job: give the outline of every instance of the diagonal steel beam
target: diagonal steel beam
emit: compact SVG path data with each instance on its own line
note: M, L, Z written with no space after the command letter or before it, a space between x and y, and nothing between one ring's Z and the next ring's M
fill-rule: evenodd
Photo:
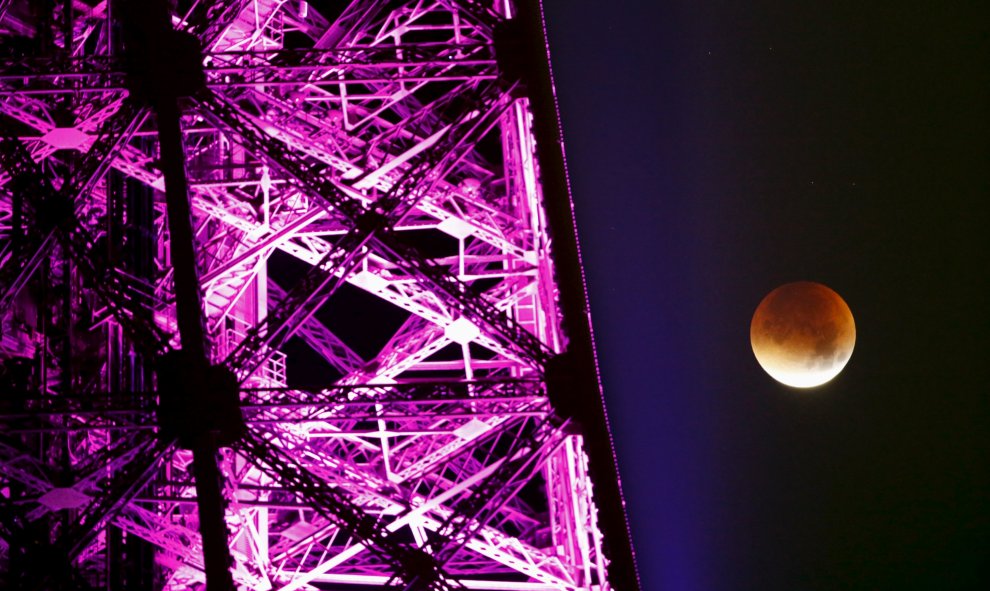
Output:
M499 510L525 485L547 460L554 447L562 444L565 425L550 413L527 433L513 440L498 467L471 491L470 495L453 505L453 512L439 528L440 535L431 545L438 560L443 564L451 560L461 547L492 519Z
M198 38L203 48L211 48L226 29L234 23L244 8L254 0L198 0L193 3L189 12L180 21L180 27Z
M367 514L334 486L316 476L258 433L251 430L235 447L259 468L281 483L285 487L296 492L311 502L314 509L325 518L368 544L368 549L390 565L395 575L401 579L406 589L421 591L432 590L438 591L452 589L453 582L435 563L432 557L412 544L399 541L373 517Z
M314 48L321 49L335 49L343 42L354 38L357 33L364 30L375 19L388 3L388 0L352 0L336 19L314 43Z
M359 370L364 364L364 360L345 343L315 318L311 318L300 327L298 334L319 354L336 369L346 375ZM268 285L269 295L277 302L284 298L288 293L269 278Z
M539 363L550 356L544 346L531 334L485 300L472 294L464 284L446 270L431 263L413 249L400 243L381 230L389 227L389 216L398 219L416 203L424 188L422 183L411 182L406 188L401 182L395 185L400 189L392 195L393 203L377 204L371 211L348 197L333 183L315 174L306 164L301 156L290 151L267 135L252 121L245 118L222 98L207 92L200 100L205 115L218 125L230 129L238 135L246 149L270 160L311 193L322 196L352 224L351 238L344 243L355 249L373 236L377 248L385 251L403 264L404 270L434 286L436 292L449 302L451 307L478 324L492 328L494 333L505 339L506 348L521 350L527 357ZM270 335L280 339L284 335L265 326L258 328L236 356L229 359L234 367L239 368L251 360L255 350L260 352ZM435 151L445 157L464 140L461 136L447 134L454 139L439 145ZM467 115L460 122L472 129L479 129L473 117ZM289 314L272 313L269 318L285 321ZM295 312L299 302L293 300L292 309L297 322L303 317ZM336 259L344 263L355 258L337 254ZM298 296L305 301L313 303L309 292ZM322 288L329 284L324 276L324 282L309 280ZM421 181L414 175L406 175L407 179ZM317 267L313 273L327 273ZM366 215L370 211L377 218ZM309 314L315 313L316 305Z

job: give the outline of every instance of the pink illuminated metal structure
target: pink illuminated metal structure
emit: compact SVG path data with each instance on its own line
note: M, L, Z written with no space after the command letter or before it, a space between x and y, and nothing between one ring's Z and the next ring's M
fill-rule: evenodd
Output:
M535 1L487 0L190 0L184 1L4 0L0 9L0 584L12 589L241 590L349 589L636 590L638 583L598 378L539 6Z

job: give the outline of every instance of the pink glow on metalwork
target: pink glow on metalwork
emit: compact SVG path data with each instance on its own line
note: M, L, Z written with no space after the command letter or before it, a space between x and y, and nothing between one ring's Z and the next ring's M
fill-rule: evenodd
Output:
M20 2L0 2L0 34L12 47L31 37L31 46L0 60L0 255L1 385L0 500L14 508L0 523L0 584L56 587L74 581L124 588L133 576L166 590L198 590L224 572L224 527L232 582L238 589L314 589L343 584L373 589L609 590L608 564L588 457L580 430L547 396L544 369L566 346L556 278L530 103L499 70L493 39L513 3L352 1L347 3L219 0L193 3L187 14L159 14L183 32L156 40L181 49L193 37L205 50L201 64L179 51L164 64L149 59L143 74L123 60L113 13L83 4L40 20ZM49 565L33 533L50 530L62 562ZM165 73L189 92L160 86ZM134 558L125 568L110 567L120 555ZM127 54L143 40L125 36Z

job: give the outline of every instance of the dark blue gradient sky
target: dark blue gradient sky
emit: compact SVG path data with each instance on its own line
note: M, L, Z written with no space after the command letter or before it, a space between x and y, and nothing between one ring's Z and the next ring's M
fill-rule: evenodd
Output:
M544 0L597 341L645 591L990 589L990 413L986 278L988 266L990 52L987 19L937 3L891 3L677 2ZM826 282L844 297L857 317L858 343L849 366L834 382L811 393L779 386L760 371L749 350L748 327L753 308L772 287L795 279Z

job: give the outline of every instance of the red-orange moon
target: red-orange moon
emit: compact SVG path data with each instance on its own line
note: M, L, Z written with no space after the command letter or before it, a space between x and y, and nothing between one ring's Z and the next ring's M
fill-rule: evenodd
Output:
M855 345L855 324L850 308L836 292L824 285L813 282L796 282L783 285L770 292L759 304L752 319L750 335L753 352L761 367L774 379L786 385L799 388L809 388L829 382L846 366Z

